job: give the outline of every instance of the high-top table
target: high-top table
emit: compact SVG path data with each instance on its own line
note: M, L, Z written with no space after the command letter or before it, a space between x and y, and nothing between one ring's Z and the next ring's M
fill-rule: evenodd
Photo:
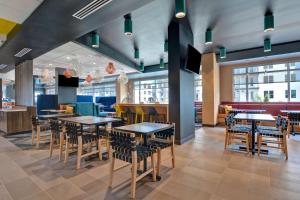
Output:
M255 146L255 140L256 126L256 122L263 121L275 121L275 118L270 114L253 114L239 113L233 117L235 118L233 119L242 120L247 120L251 121L252 127L251 134L252 132L252 141L251 148L252 154L255 154L256 149Z
M38 118L41 119L47 120L48 119L55 119L65 117L72 117L73 115L74 114L66 113L58 113L54 114L50 114L42 115L38 115Z
M114 129L118 130L133 133L135 133L143 136L144 145L147 145L148 143L148 136L149 136L157 132L169 129L173 127L173 125L171 124L152 123L148 122L142 122L144 123L140 123L123 126L117 127ZM144 159L144 171L147 171L147 159ZM160 178L158 175L158 180L160 180Z

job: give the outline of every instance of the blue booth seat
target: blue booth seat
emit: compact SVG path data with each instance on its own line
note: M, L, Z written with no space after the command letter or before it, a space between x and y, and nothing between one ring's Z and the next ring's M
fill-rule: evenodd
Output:
M98 112L97 107L94 103L80 102L82 103L76 103L75 110L76 113L82 116L98 116Z
M101 104L105 107L99 109L102 111L107 112L115 112L115 109L113 107L116 103L116 98L115 96L112 96L108 97L96 97L96 102L97 104Z

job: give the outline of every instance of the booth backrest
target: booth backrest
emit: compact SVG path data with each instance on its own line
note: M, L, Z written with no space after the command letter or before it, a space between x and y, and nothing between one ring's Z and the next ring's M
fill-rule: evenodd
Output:
M82 116L97 116L98 114L96 109L96 105L93 103L89 103L83 102L81 103L76 103L75 110L76 113Z
M115 96L111 96L109 97L96 97L96 103L101 104L105 107L101 109L104 111L107 112L113 112L116 110L113 107L114 104L115 106L116 102L116 98Z
M229 105L237 109L259 109L266 110L266 113L271 114L274 116L276 116L279 114L284 114L279 111L281 110L300 110L300 102L270 102L266 103L262 102L263 103L255 102L222 102L221 105Z
M38 95L37 100L37 113L38 115L45 114L45 112L41 112L41 110L48 109L58 109L58 96L56 95Z
M83 102L88 102L92 103L93 101L93 96L78 95L77 96L77 101L78 103Z

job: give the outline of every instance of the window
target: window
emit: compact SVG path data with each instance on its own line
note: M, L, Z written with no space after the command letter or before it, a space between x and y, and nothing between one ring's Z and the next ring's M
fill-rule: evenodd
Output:
M158 78L160 79L142 80L138 80L134 81L134 102L137 103L143 102L144 103L153 103L157 102L162 103L168 103L168 79L166 78Z
M256 66L237 68L233 69L233 97L234 101L264 102L265 101L277 102L300 101L300 99L297 95L300 91L300 62L296 62L294 63L284 63L271 65L261 66Z
M98 84L93 84L88 86L82 85L78 88L78 95L87 95L95 97L98 96L116 96L116 84L114 83L102 83Z
M195 74L194 77L195 82L194 85L194 97L195 101L199 101L202 102L202 75Z

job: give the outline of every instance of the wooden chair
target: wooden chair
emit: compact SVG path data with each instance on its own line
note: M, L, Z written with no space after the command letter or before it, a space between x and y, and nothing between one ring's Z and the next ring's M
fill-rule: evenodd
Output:
M276 119L276 123L275 126L257 126L257 129L258 131L263 130L280 131L281 124L282 120L282 116L280 115L278 115Z
M289 139L291 133L294 134L293 132L295 127L295 126L299 126L300 122L300 113L288 113L288 129L287 134Z
M175 138L175 123L167 122L154 122L157 123L171 124L173 125L172 128L166 130L160 131L154 134L154 137L148 140L148 145L152 148L156 149L157 151L157 172L158 176L160 174L161 158L162 150L169 148L170 148L171 154L172 163L172 167L175 168L175 146L174 142Z
M68 122L65 124L66 130L65 161L63 162L67 163L69 156L70 145L75 146L77 146L77 162L76 169L80 169L81 159L82 158L95 154L98 154L100 160L102 160L102 145L103 141L101 137L100 137L95 134L84 134L81 132L81 128L75 123ZM98 147L96 150L92 151L93 145ZM86 148L86 153L83 152L85 146Z
M46 132L50 130L50 126L47 121L43 121L39 120L37 116L32 116L32 145L34 145L36 139L36 148L39 148L40 141L43 140L45 140L44 141L49 139L49 134ZM43 135L40 134L43 132Z
M52 157L54 144L56 141L56 144L59 144L59 160L61 160L62 156L62 154L65 142L66 139L62 122L61 122L57 120L50 120L51 137L50 138L50 158Z
M250 149L251 139L251 129L248 125L236 124L235 123L233 118L234 114L230 114L225 117L225 128L226 126L225 133L225 140L224 149L226 150L228 145L232 144L233 142L236 144L242 144L246 146L247 153L249 153Z
M154 160L154 156L155 150L148 147L136 144L135 138L135 134L126 132L117 131L113 130L110 135L111 146L113 151L112 150L112 155L110 171L109 187L112 187L113 175L114 172L123 168L130 165L131 167L131 198L135 198L136 192L136 183L148 174L152 173L152 180L156 182L156 172ZM140 175L137 175L137 163L148 157L151 157L151 168ZM118 159L128 163L127 164L115 169L115 159Z
M258 133L258 142L257 140L258 146L258 156L260 156L261 148L263 145L269 148L274 148L281 149L286 156L286 161L288 158L287 138L287 128L288 124L287 119L283 118L281 124L281 128L279 131L275 130L259 130Z

